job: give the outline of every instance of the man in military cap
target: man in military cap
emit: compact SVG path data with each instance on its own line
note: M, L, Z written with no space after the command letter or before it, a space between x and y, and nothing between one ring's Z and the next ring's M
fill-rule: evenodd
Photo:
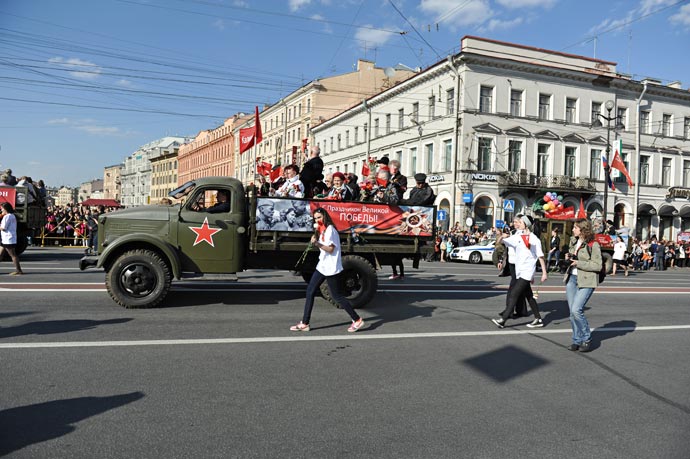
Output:
M433 191L426 182L427 176L423 173L418 173L413 176L416 182L416 186L410 192L409 198L403 202L404 205L413 206L422 206L433 205L436 197Z

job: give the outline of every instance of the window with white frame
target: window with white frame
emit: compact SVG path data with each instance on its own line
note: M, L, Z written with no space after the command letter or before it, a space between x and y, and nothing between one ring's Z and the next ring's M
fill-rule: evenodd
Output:
M690 139L690 117L685 117L684 120L684 131L683 129L685 139Z
M450 115L454 114L455 102L455 93L454 88L452 88L446 91L446 115Z
M401 165L402 163L402 150L397 150L395 153L394 159L396 159Z
M662 158L661 177L661 186L671 186L671 178L672 158Z
M663 114L662 119L662 135L667 137L672 135L672 128L671 130L672 122L672 115L670 114Z
M358 127L354 127L354 143L355 145L359 143L359 129Z
M452 148L453 150L452 140L444 140L443 157L443 172L447 172L451 171L452 167Z
M386 134L390 134L391 128L391 116L390 114L386 114L385 119L385 132Z
M686 188L690 188L690 160L684 160L683 163L682 182L682 186Z
M508 170L512 172L517 172L521 169L521 164L522 146L523 142L518 140L509 140L508 157Z
M410 148L410 167L408 172L408 176L409 175L417 173L417 147L414 147Z
M477 171L491 171L491 162L492 140L491 138L480 137L478 141L477 164Z
M412 110L411 117L415 122L419 122L419 103L416 102L412 104Z
M523 94L523 90L511 89L510 96L510 110L511 116L518 117L522 117Z
M433 162L434 144L432 143L430 144L426 144L425 146L426 160L426 172L427 174L431 174L433 170Z
M549 94L545 94L539 93L539 99L538 118L544 120L550 119L551 115L551 100L552 96Z
M591 123L592 123L598 119L600 117L597 115L601 114L602 103L593 101L591 104Z
M351 131L347 130L345 132L345 146L348 147L350 146L350 132Z
M380 123L378 118L377 117L374 121L374 127L373 136L374 138L378 138L379 136L379 127Z
M571 147L565 146L565 168L563 172L566 177L575 177L575 165L577 157L577 147Z
M569 123L574 123L578 122L577 117L577 98L566 98L566 102L565 121Z
M432 94L432 96L428 98L428 119L431 120L435 118L435 98Z
M550 151L550 145L540 143L537 147L537 176L542 177L548 174L548 167Z
M623 130L627 130L628 123L627 120L627 108L623 107L618 107L617 110L617 117L619 121L623 126Z
M601 149L590 149L590 173L589 175L590 179L597 180L600 178L600 171L602 167L601 157L602 151Z
M650 174L650 156L646 155L640 155L640 184L649 184Z
M650 111L646 110L642 110L641 112L640 110L640 118L639 122L640 126L640 132L645 134L649 134L650 130Z
M332 153L334 150L334 138L332 137L330 137L330 152Z
M364 123L363 128L363 141L367 141L368 137L368 123Z
M479 111L483 113L491 113L493 110L492 106L493 102L493 94L494 88L490 86L486 86L482 85L480 88L480 96Z
M400 130L404 129L404 109L402 108L398 110L398 129Z
M307 99L307 112L310 112L311 110L311 99Z

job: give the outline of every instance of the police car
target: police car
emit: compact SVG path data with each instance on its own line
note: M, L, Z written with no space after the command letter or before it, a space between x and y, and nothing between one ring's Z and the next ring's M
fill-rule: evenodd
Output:
M476 264L484 262L492 262L492 258L495 244L495 239L481 241L474 245L455 248L450 252L450 261L468 261L473 264Z

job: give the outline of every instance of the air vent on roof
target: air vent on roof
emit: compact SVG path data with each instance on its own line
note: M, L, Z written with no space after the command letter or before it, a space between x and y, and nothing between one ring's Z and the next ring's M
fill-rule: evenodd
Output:
M679 81L675 81L668 84L668 87L676 89L682 89L682 83Z
M661 80L647 77L649 78L642 79L642 83L644 83L656 85L661 85Z

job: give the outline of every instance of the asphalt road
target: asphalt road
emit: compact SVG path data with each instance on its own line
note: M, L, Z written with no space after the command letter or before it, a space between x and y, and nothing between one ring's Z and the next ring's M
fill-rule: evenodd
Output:
M506 282L488 265L424 263L419 271L408 268L405 281L388 281L389 268L380 273L380 291L370 308L359 311L368 323L365 331L347 334L348 315L318 298L309 333L293 334L287 329L301 318L305 286L301 279L284 272L254 271L241 274L238 282L185 282L176 286L163 307L149 310L127 310L115 305L103 288L104 272L78 272L77 249L31 249L22 259L27 276L10 278L11 263L0 262L0 456L23 458L240 458L260 457L491 458L506 457L687 458L690 450L690 269L635 273L628 277L609 277L593 297L586 315L595 329L593 353L569 353L570 327L560 275L540 287L539 303L547 327L535 331L524 327L529 318L509 322L509 327L500 331L489 321L504 305Z

